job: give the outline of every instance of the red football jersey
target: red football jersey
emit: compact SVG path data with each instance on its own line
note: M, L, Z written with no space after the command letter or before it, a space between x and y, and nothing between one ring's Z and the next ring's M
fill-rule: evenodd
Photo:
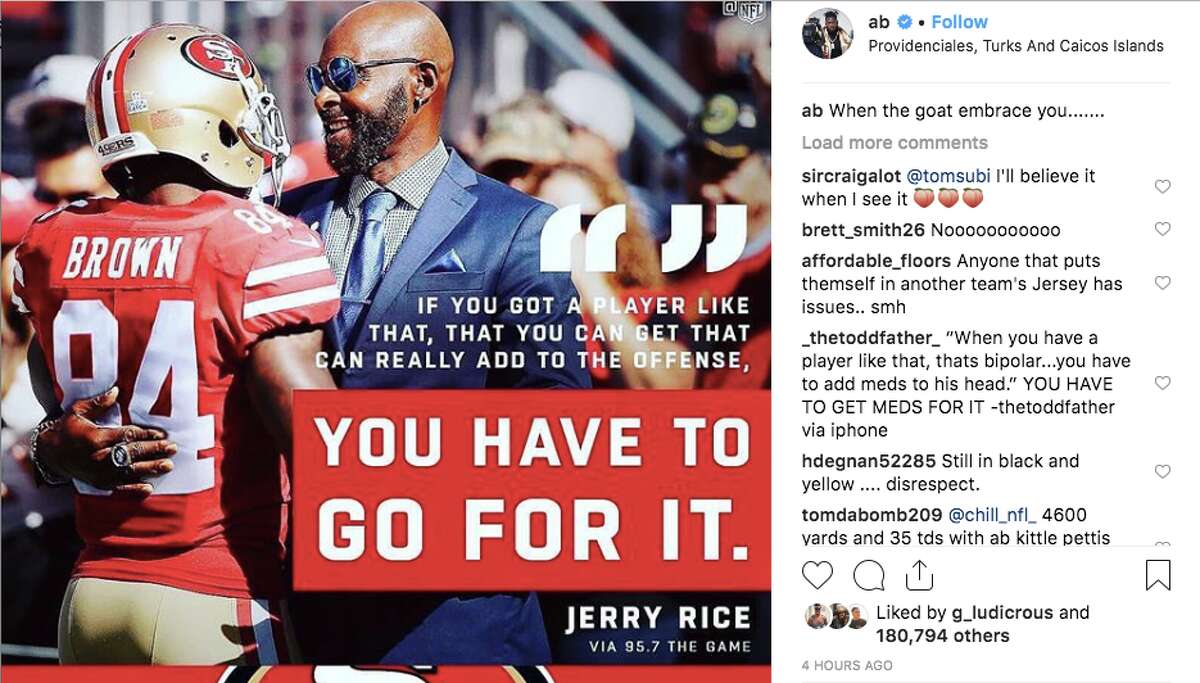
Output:
M18 303L30 313L62 406L119 385L119 404L102 420L105 425L134 424L163 428L179 447L172 472L152 479L154 494L143 498L113 495L77 481L77 525L86 545L75 570L77 576L152 582L210 594L262 598L281 595L289 486L284 460L257 414L238 372L255 341L275 330L300 324L323 324L337 312L339 292L318 236L305 226L264 205L209 191L185 206L152 206L119 200L94 200L65 207L36 221L19 248L15 288Z

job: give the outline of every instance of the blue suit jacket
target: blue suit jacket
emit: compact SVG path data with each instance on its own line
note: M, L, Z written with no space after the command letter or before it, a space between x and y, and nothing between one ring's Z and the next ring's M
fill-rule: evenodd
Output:
M447 164L436 181L409 232L381 280L355 339L344 350L362 351L363 368L347 369L338 382L343 388L453 388L590 387L590 373L579 367L576 353L584 349L574 334L581 317L567 312L567 304L576 294L568 273L540 272L540 232L554 208L472 170L453 150ZM283 194L280 209L323 232L335 203L349 190L349 179L337 177L308 184ZM462 367L455 369L400 369L376 366L375 351L430 352L464 352ZM435 343L371 340L370 324L427 324ZM472 325L498 323L504 326L501 341L450 342L446 334L447 324ZM489 349L525 352L525 369L501 370L474 367L480 353ZM564 339L556 342L520 342L515 324L561 324ZM550 312L538 315L508 313L507 302L514 297L548 297L554 301ZM455 314L451 298L495 297L498 313ZM568 359L566 369L542 368L536 351L563 351ZM438 297L437 310L418 313L419 297Z

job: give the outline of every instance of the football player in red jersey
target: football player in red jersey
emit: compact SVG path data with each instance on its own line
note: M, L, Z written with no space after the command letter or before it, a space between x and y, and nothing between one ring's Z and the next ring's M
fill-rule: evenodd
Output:
M89 133L108 179L121 197L76 202L37 219L19 248L14 297L29 314L38 334L31 360L43 378L40 398L51 416L35 433L33 450L44 479L74 478L79 531L85 542L63 605L58 631L63 663L278 663L293 657L285 611L283 568L289 486L284 456L290 445L291 390L334 387L331 377L311 361L322 345L321 326L337 312L339 293L319 238L304 225L245 198L269 164L275 178L288 149L281 118L251 59L229 38L193 25L159 25L123 40L104 57L91 80L86 107ZM54 430L69 430L88 420L111 428L97 457L86 462L38 460L36 440ZM168 435L172 442L137 440Z

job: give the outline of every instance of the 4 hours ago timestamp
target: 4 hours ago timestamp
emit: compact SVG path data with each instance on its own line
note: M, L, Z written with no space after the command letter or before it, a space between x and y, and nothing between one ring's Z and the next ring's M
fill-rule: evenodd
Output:
M824 672L851 671L884 672L893 670L893 661L889 659L845 659L841 660L825 659L804 660L801 666L803 671Z

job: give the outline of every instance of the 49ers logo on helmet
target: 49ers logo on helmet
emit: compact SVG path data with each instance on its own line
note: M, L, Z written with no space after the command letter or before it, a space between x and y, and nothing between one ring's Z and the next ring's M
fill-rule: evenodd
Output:
M254 66L241 48L223 36L213 34L193 37L184 42L181 48L182 53L189 62L201 69L214 75L237 81L239 71L244 78L251 78L254 74Z

